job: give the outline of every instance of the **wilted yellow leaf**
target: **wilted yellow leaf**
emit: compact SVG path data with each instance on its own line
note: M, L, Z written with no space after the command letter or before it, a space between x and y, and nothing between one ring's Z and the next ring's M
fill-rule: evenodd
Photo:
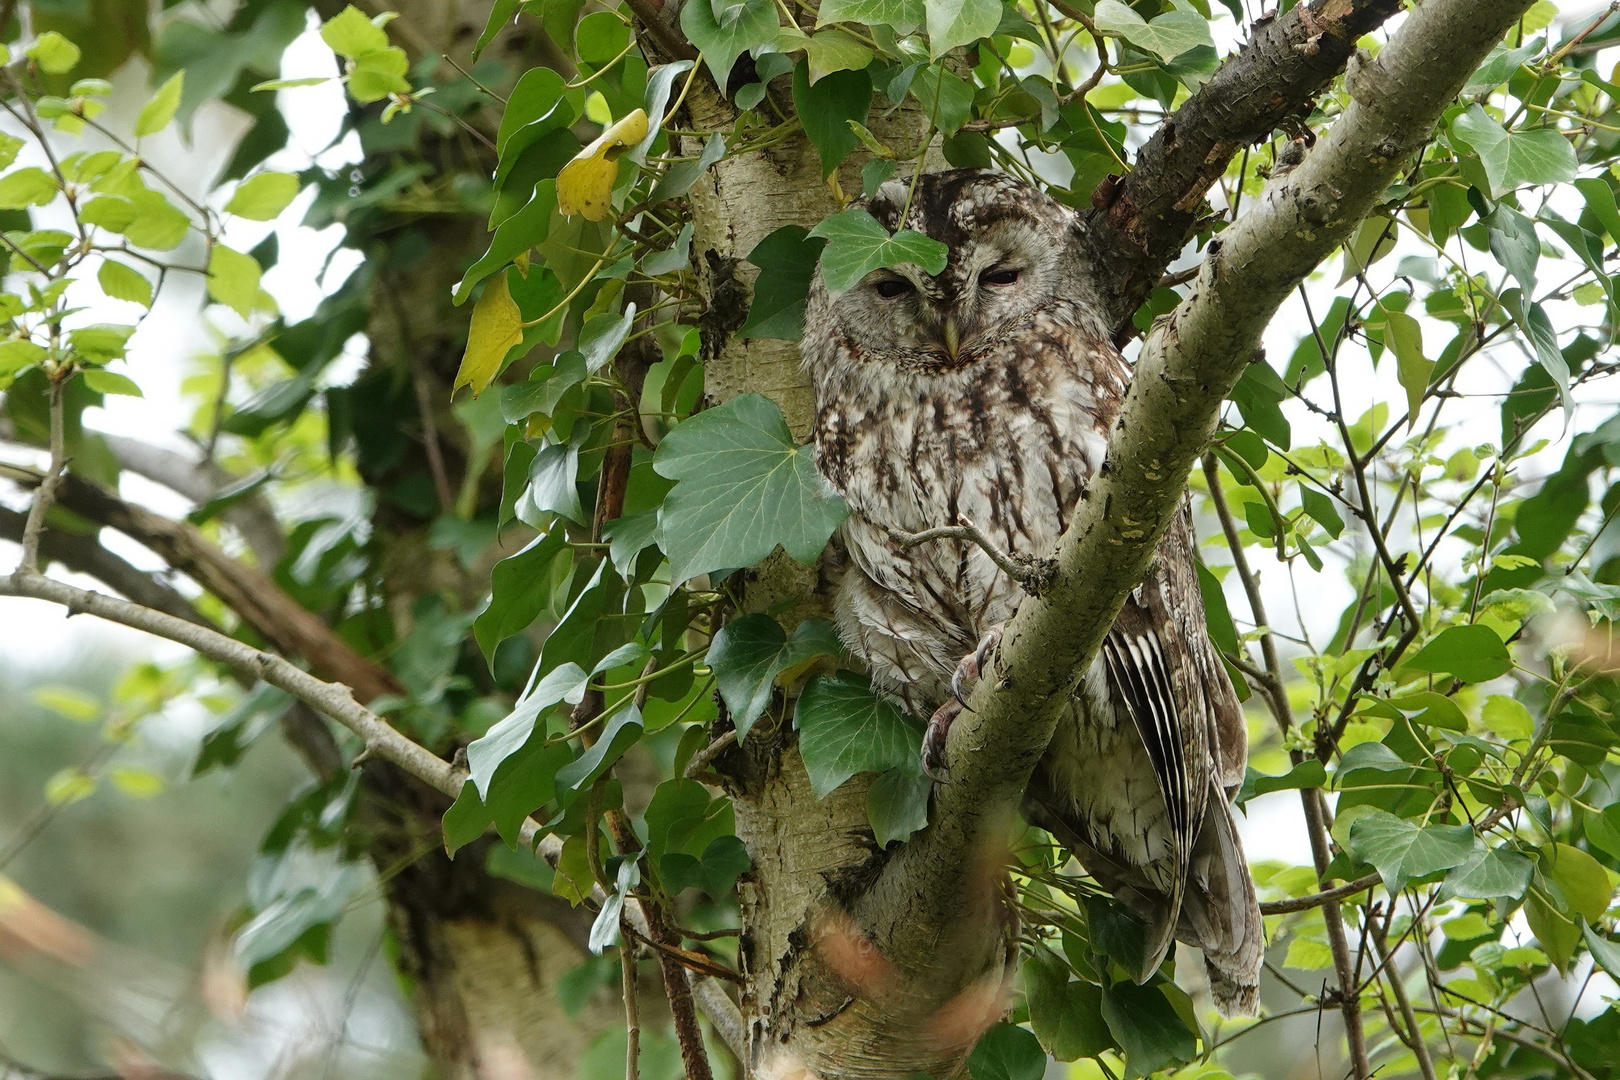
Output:
M521 342L523 335L522 314L509 293L505 272L492 277L473 309L467 344L452 391L452 395L463 386L470 386L475 397L486 388L498 372L502 361L510 349Z
M617 121L559 171L556 183L558 211L567 216L581 214L589 221L601 221L608 215L613 184L617 174L617 158L624 149L633 146L647 136L648 119L644 110L638 108Z

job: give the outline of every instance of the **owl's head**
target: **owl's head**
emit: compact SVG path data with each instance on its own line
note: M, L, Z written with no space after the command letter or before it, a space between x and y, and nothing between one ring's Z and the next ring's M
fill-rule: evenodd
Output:
M1079 216L1032 185L1006 175L974 168L921 175L912 193L910 181L891 180L881 186L865 208L887 229L910 228L947 245L949 262L936 276L912 264L873 271L846 292L831 295L818 271L809 293L803 354L814 376L841 359L919 372L956 371L1024 329L1038 312L1049 312L1094 332L1089 284L1078 263L1074 232Z

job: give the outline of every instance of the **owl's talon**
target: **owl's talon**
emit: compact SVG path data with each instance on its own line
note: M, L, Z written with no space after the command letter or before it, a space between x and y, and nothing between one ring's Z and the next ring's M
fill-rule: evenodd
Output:
M951 725L964 708L960 701L952 699L938 708L929 720L922 747L922 766L924 774L939 782L948 782L946 743Z
M960 661L953 675L951 685L953 695L959 703L964 704L988 663L991 655L1001 640L1003 629L1002 624L994 624L982 635L974 651Z

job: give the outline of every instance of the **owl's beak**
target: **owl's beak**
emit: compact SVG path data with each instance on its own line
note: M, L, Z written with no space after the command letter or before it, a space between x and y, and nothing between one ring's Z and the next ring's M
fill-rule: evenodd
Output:
M960 332L956 319L948 315L943 324L943 343L949 358L953 361L957 359L960 346Z

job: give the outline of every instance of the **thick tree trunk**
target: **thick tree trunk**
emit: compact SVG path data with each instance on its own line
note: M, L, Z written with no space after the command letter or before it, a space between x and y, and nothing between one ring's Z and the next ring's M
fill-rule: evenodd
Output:
M398 946L396 963L409 988L423 1048L436 1062L446 1080L517 1080L572 1076L583 1053L598 1035L624 1023L616 995L600 993L576 1016L569 1016L557 996L558 979L589 957L583 943L589 928L589 912L571 910L565 902L489 876L481 869L488 842L468 846L453 863L437 853L401 874L389 889L389 925Z
M754 867L739 887L745 931L739 953L745 984L742 999L754 1068L759 1076L890 1077L925 1072L942 1077L954 1074L980 1025L964 1041L934 1021L955 1022L937 1008L963 986L932 987L913 1004L884 959L849 919L846 910L884 860L868 824L866 797L870 776L857 775L821 801L814 797L787 718L771 731L767 719L753 729L747 747L724 754L717 762L735 806L737 832L747 847ZM703 176L691 193L694 228L694 261L709 310L703 329L707 398L716 404L748 392L767 396L779 406L796 439L808 437L815 402L795 341L737 338L758 270L744 260L761 240L784 225L812 226L841 208L811 144L799 137L769 149L725 159ZM787 623L828 612L827 599L840 555L832 550L817 567L806 568L779 552L747 573L737 590L747 611L772 609ZM726 130L736 117L732 107L704 82L693 87L688 105L694 130ZM871 118L877 138L903 151L915 147L927 131L927 118L904 108L888 119ZM1003 952L992 912L987 911L979 940L995 944L978 963L968 963L968 982L988 972L999 985ZM837 169L838 187L850 198L861 193L861 167L872 158L860 149ZM929 169L947 167L936 146L925 161ZM781 616L783 601L797 601Z

